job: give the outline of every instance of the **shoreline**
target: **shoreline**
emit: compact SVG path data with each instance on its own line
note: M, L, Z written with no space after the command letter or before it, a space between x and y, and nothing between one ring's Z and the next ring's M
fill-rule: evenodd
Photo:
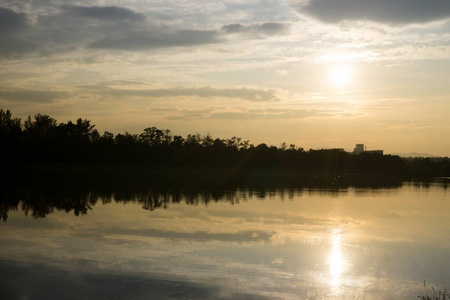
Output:
M280 167L246 167L230 166L226 167L196 166L184 166L180 167L172 166L155 166L132 164L88 164L82 163L28 162L24 163L4 162L0 165L2 171L0 176L6 187L11 186L44 186L48 185L93 188L97 186L115 186L125 188L140 188L149 186L175 189L182 188L205 189L232 189L238 187L246 187L260 189L292 188L301 187L325 187L334 188L361 187L399 187L405 182L432 182L437 180L446 183L450 181L449 177L440 174L422 173L410 173L387 171L364 171L356 170L352 171L322 170L318 169L310 170Z

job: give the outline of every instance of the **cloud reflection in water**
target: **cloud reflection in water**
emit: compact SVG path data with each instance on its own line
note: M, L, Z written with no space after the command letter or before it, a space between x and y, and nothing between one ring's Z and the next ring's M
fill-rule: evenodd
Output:
M444 290L448 286L449 262L448 255L450 247L448 236L450 204L447 190L431 186L426 188L406 185L395 190L385 188L360 190L349 188L332 194L327 190L313 189L260 193L244 190L194 193L187 191L178 192L152 191L111 193L109 198L101 193L89 193L82 197L69 194L19 193L16 200L7 194L4 198L8 214L7 222L0 222L0 269L4 279L0 281L0 290L10 291L5 299L44 299L33 292L56 286L60 288L45 299L61 299L61 294L70 291L71 299L126 297L136 299L147 299L149 294L158 299L200 298L207 299L412 299L423 293L423 279ZM35 219L23 216L23 208L35 213ZM53 274L73 274L56 278ZM94 207L85 214L84 207ZM154 209L144 211L143 206Z

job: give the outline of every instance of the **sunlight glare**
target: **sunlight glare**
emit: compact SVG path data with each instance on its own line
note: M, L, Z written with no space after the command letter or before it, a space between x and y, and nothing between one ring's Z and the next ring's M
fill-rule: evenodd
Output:
M336 287L340 285L340 275L342 274L343 270L343 264L344 264L342 255L341 250L341 241L340 236L337 234L332 236L332 252L329 258L329 272L332 278L332 286Z
M352 73L352 72L351 68L347 65L336 65L330 72L330 78L333 84L338 87L342 87L348 83L349 83Z

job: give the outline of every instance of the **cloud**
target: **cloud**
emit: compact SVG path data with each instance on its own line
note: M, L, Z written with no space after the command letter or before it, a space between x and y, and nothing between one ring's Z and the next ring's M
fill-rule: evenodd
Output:
M35 50L38 48L36 44L27 40L22 36L25 31L33 25L32 17L27 14L16 12L10 9L0 7L0 57L7 58L13 58L20 57L24 54Z
M51 103L68 96L68 94L64 92L56 91L29 90L0 90L0 100L4 100L8 102L22 102L45 103Z
M284 76L288 75L288 71L284 69L280 69L282 70L278 70L274 71L276 72L276 74L283 76Z
M24 39L11 37L6 37L0 40L0 57L7 58L13 58L20 57L27 53L33 52L39 48L35 43L28 41Z
M337 112L333 111L319 110L297 109L268 109L260 110L252 109L252 110L237 112L219 112L211 114L211 118L226 119L242 120L257 119L299 119L315 117L331 117L337 115Z
M296 6L300 12L304 12L326 23L336 23L347 20L368 20L382 23L397 24L425 23L438 20L450 18L450 2L441 0L375 0L310 0L305 4L301 4Z
M182 30L180 31L171 32L157 31L148 31L132 33L131 36L124 36L126 37L112 39L108 38L97 40L89 44L89 48L119 50L126 50L137 51L158 48L181 47L185 47L216 43L220 42L216 31L208 30Z
M343 112L339 111L329 110L305 109L249 109L229 111L217 110L213 108L211 109L196 110L186 109L182 110L170 108L162 110L154 110L156 111L169 113L165 118L171 120L207 119L238 120L295 120L313 118L334 118L342 116Z
M272 36L286 34L290 28L290 25L286 23L265 23L261 24L243 25L238 23L236 24L232 24L226 25L221 28L221 31L227 34L248 34L260 36Z
M248 101L261 102L280 101L276 94L276 90L270 90L247 88L224 88L202 87L180 87L157 89L125 89L113 88L101 85L91 85L89 86L79 86L86 91L97 93L102 95L106 95L120 97L125 97L130 96L156 98L190 97L211 98L215 97L228 98L236 98Z
M31 18L27 14L23 13L19 13L9 9L0 7L0 32L3 36L3 34L10 34L19 31L21 31L29 27L32 23Z
M191 28L188 23L166 22L151 19L148 12L142 12L118 6L90 6L76 5L56 6L51 9L43 10L36 10L32 13L19 12L8 8L0 8L0 32L3 36L0 40L0 57L7 58L19 58L26 54L33 54L41 57L63 55L69 52L96 49L113 51L117 50L126 51L145 51L155 49L161 49L187 47L196 47L212 44L223 44L239 35L245 38L264 38L286 34L290 28L290 24L273 22L267 23L257 23L245 25L239 24L232 24L221 27L221 24L210 24L202 28L193 24Z
M108 6L104 7L96 6L89 7L85 6L72 6L65 9L68 13L74 16L90 18L112 21L116 22L119 21L137 21L145 19L145 15L133 11L125 8L113 6Z
M32 53L42 56L54 55L62 52L54 50L62 49L63 54L69 51L85 48L111 50L146 51L144 50L177 47L189 47L223 42L218 30L193 30L189 28L179 28L175 29L173 24L167 25L158 25L147 18L145 14L136 12L126 8L115 6L64 6L58 10L52 10L35 18L39 22L33 23L32 14L20 13L10 9L0 8L0 32L3 36L0 40L0 57L13 58L20 57L27 53Z
M166 119L171 120L175 120L179 121L193 119L198 120L207 118L210 114L212 110L210 109L186 109L180 110L176 109L178 110L171 110L173 111L166 110L166 112L171 113L177 113L174 115L170 115L166 117ZM156 111L158 110L153 110Z
M264 24L250 25L232 24L223 26L220 30L182 30L174 31L167 28L155 28L151 30L132 32L128 32L125 37L115 38L108 38L100 39L90 43L87 47L98 49L123 50L134 51L140 51L149 49L177 47L188 47L225 42L224 37L231 34L238 35L251 36L257 38L261 38L285 34L289 31L290 25L285 23L262 23Z

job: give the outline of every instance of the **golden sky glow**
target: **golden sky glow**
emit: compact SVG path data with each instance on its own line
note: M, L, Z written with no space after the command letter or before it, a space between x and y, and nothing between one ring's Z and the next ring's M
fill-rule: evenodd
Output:
M0 3L0 107L23 119L38 112L48 114L63 122L81 117L90 119L99 131L140 133L144 128L151 126L170 129L176 134L200 133L222 138L239 136L253 143L267 143L277 145L284 141L306 148L338 147L350 150L357 143L364 143L371 149L384 149L386 153L417 152L448 156L450 147L450 85L448 73L450 69L450 4L446 1L419 0L417 5L410 5L407 0L370 2L372 10L367 9L368 1L332 0L293 1L289 0L254 1L137 1L12 1Z

